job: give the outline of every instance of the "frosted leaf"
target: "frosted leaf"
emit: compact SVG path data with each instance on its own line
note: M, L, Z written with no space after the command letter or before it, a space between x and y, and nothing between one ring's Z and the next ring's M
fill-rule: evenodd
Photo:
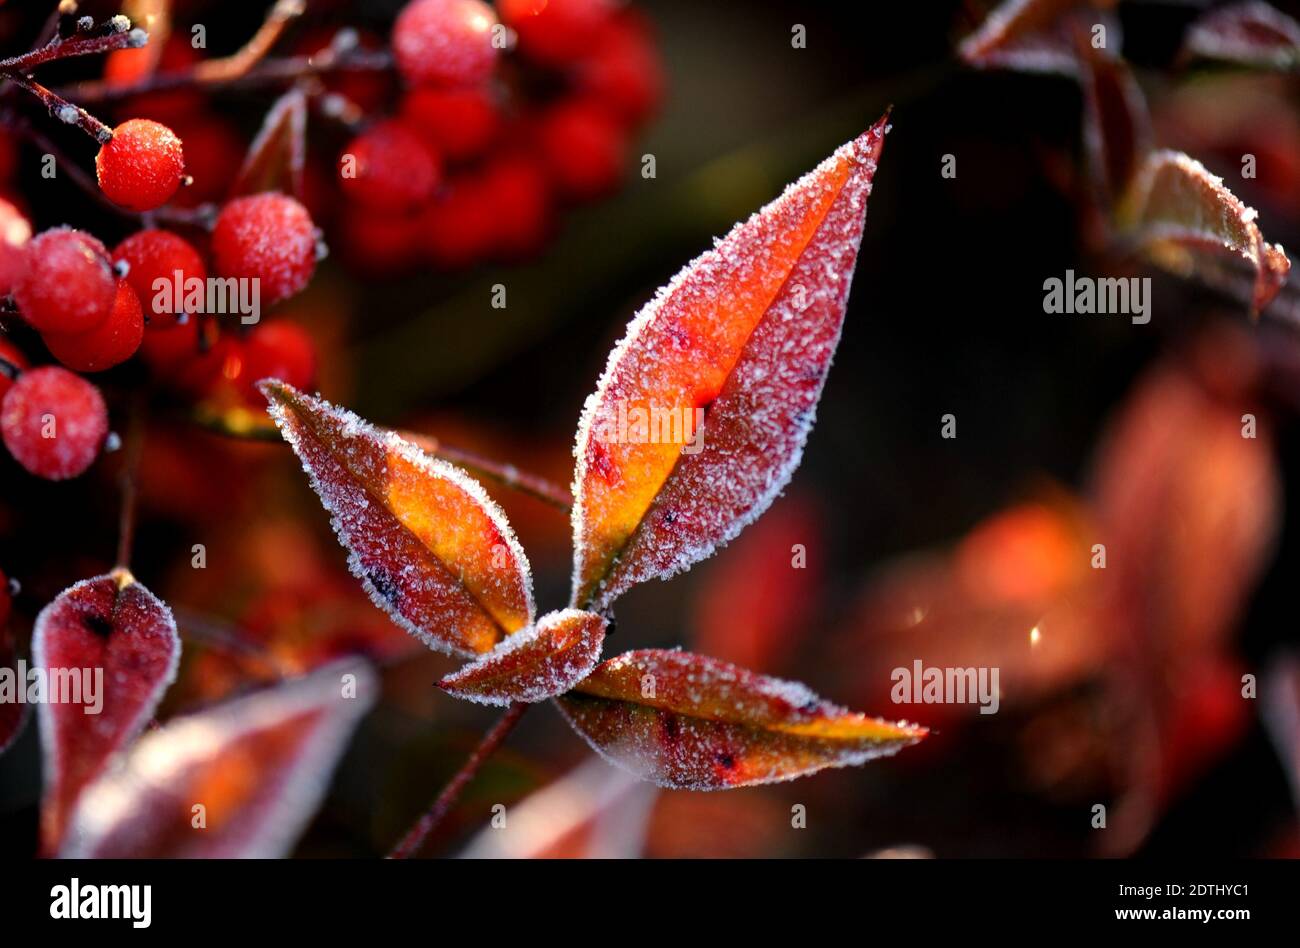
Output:
M643 779L671 788L713 790L790 780L827 768L862 764L925 738L927 730L854 713L821 699L802 684L759 675L730 664L690 653L654 649L630 652L603 663L570 692L556 701L573 727L603 756Z
M308 677L287 681L173 721L139 740L122 762L86 791L73 816L61 856L77 858L273 858L285 856L315 812L355 725L373 704L377 687L369 665L350 659L321 668Z
M1276 69L1293 69L1300 65L1300 23L1265 2L1249 0L1205 13L1188 30L1184 45L1185 52L1210 59Z
M500 639L531 624L535 616L528 561L502 512L476 481L454 466L430 456L392 432L373 427L352 413L275 380L259 383L270 404L270 414L299 457L331 519L341 543L350 552L349 565L375 603L400 626L434 649L467 656L489 651Z
M652 577L667 578L709 555L767 509L797 467L841 328L873 177L887 127L884 117L863 135L846 145L685 268L639 312L612 353L594 394L586 402L576 440L573 520L575 556L571 605L604 609L629 586Z
M42 846L48 852L56 851L79 795L149 722L166 688L174 680L180 653L180 644L171 610L125 570L78 582L57 596L37 617L32 640L32 665L52 681L62 681L61 702L39 702L37 716L44 759L45 788L41 816Z
M1225 187L1222 180L1186 154L1166 150L1151 154L1139 170L1125 204L1124 226L1134 234L1154 262L1182 275L1199 277L1213 283L1224 283L1227 264L1244 265L1250 272L1251 287L1248 295L1253 316L1269 304L1285 283L1291 262L1280 245L1266 243L1255 221L1258 215Z
M479 703L505 706L517 702L537 702L566 692L592 670L598 662L607 626L606 619L596 614L572 608L546 614L534 625L503 640L493 650L439 682L439 686L454 696Z
M1097 10L1089 0L1005 0L991 11L980 26L958 45L958 55L969 65L982 69L1005 69L1024 72L1052 73L1073 76L1081 75L1076 41L1080 31L1086 36L1095 24L1105 25L1108 49L1120 49L1122 45L1119 21L1105 11Z

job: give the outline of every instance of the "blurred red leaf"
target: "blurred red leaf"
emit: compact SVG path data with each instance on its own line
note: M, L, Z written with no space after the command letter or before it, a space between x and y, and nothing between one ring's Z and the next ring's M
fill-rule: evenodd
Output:
M643 650L626 653L602 664L573 691L557 699L567 719L597 752L641 778L667 787L702 790L730 788L792 779L830 767L858 765L924 739L927 729L888 722L848 711L821 699L803 685L758 675L721 661L679 651Z
M281 191L301 199L304 195L304 171L306 156L307 96L301 88L295 87L284 93L271 107L249 148L243 164L230 190L230 197L269 191Z
M1189 28L1184 43L1184 53L1211 59L1277 69L1293 69L1300 65L1300 23L1267 3L1249 0L1206 13Z
M1186 276L1197 276L1217 284L1229 276L1222 268L1224 259L1247 264L1254 281L1249 296L1252 314L1256 314L1269 304L1285 282L1291 263L1281 246L1265 242L1256 223L1257 213L1238 199L1200 163L1181 153L1165 150L1151 154L1138 171L1126 200L1125 223L1147 252L1158 264Z
M504 516L478 483L450 464L433 458L391 432L370 425L351 413L274 380L259 385L271 405L271 414L307 470L313 486L332 518L341 543L350 551L350 565L377 606L387 611L397 624L435 649L461 655L488 652L500 639L531 624L535 616L528 562Z
M344 661L321 669L306 678L291 680L171 722L139 740L122 762L86 791L73 816L61 855L76 858L274 858L286 855L316 809L356 723L372 705L377 685L366 663Z
M80 794L148 723L162 695L175 676L181 646L170 609L125 570L78 582L64 591L37 616L32 643L33 666L52 676L64 669L82 679L81 703L40 702L37 713L44 753L45 790L42 805L42 842L47 852L57 851L71 812ZM102 704L99 713L89 713L84 677L102 672L98 698Z
M1110 16L1093 8L1108 4L1094 3L1089 0L1005 0L992 10L978 28L959 44L958 53L965 62L978 68L1077 75L1079 71L1076 41L1077 30L1091 22L1103 23L1107 29L1109 45L1120 48L1118 23Z
M567 692L592 670L599 660L607 626L607 620L596 614L572 608L544 615L537 623L506 638L492 650L439 682L439 686L454 696L479 703L506 706L516 702L534 703Z
M808 553L821 548L820 532L809 503L799 498L788 496L781 499L722 555L715 560L703 578L692 610L693 644L698 652L759 672L777 671L791 655L806 633L821 575L821 559ZM802 549L803 563L795 565L796 546Z
M888 124L884 117L858 139L846 145L683 270L633 319L624 338L614 349L595 392L588 400L578 429L574 494L575 561L571 605L603 609L635 583L681 572L735 536L766 509L796 468L840 331L872 181ZM675 437L651 420L637 433L637 419L677 419ZM707 408L706 431L697 430L697 412ZM692 449L690 432L704 439Z
M1090 168L1106 207L1112 206L1123 197L1138 168L1152 146L1151 120L1143 94L1127 64L1112 52L1095 48L1087 41L1080 41L1083 70L1081 78L1085 103L1084 141L1088 152Z

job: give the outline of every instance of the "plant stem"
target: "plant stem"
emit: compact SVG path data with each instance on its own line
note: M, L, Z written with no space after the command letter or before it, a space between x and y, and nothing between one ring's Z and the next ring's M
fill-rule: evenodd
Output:
M400 429L397 434L402 438L413 443L429 454L465 468L471 473L493 479L508 487L533 497L567 513L571 510L573 501L570 492L561 486L540 476L520 470L513 465L500 463L476 453L444 444L434 437Z
M412 827L387 856L391 859L405 859L415 855L423 845L429 835L447 815L465 787L476 774L482 765L504 741L531 705L517 702L511 705L479 743L465 763L444 788L428 810Z
M133 400L121 479L121 505L116 563L117 568L128 569L132 550L137 516L138 484L138 466L142 452L144 433L144 412L142 399L138 396Z

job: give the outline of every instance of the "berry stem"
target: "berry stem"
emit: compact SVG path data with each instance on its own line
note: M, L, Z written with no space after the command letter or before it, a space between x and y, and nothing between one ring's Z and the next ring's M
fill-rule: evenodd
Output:
M58 94L50 90L29 76L17 72L6 76L10 81L35 95L55 118L66 124L73 125L84 131L102 145L112 139L112 130L106 125L83 108L70 102Z
M391 859L406 859L416 854L423 845L429 835L448 814L466 785L471 781L483 764L498 748L515 727L530 705L517 702L510 706L483 738L460 769L447 784L428 810L412 827L387 856Z
M132 29L129 21L124 17L114 17L101 26L97 34L89 35L79 27L78 33L66 40L57 34L47 43L29 52L17 56L0 59L0 74L12 79L20 75L25 75L44 64L78 56L100 54L123 48L143 46L148 36L141 30Z

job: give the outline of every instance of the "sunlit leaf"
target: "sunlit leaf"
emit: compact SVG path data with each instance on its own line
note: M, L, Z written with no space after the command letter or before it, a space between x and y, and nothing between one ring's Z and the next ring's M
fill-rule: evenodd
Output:
M1078 75L1077 35L1095 23L1105 25L1107 32L1107 44L1118 50L1121 43L1118 22L1106 12L1092 8L1105 5L1084 0L1005 0L990 12L981 25L958 45L958 53L965 62L978 68Z
M84 793L72 819L61 855L79 858L274 858L286 855L319 805L333 770L355 726L373 703L377 684L364 662L339 662L302 679L291 680L173 721L139 740L123 761Z
M1268 68L1286 70L1300 68L1300 23L1268 3L1251 0L1207 12L1190 27L1184 41L1184 52L1210 59Z
M788 780L830 767L856 765L894 752L925 737L927 730L854 713L823 700L801 684L758 675L724 662L680 651L645 650L626 653L602 664L571 692L556 700L572 725L602 755L641 778L669 787L703 790L728 788Z
M607 624L605 619L594 613L568 609L545 615L535 624L503 640L491 651L439 682L439 686L454 696L479 703L505 706L517 702L536 702L564 693L589 673L599 660Z
M81 699L39 703L37 714L44 754L45 791L42 806L42 842L48 852L57 849L78 796L149 722L163 693L174 678L180 654L180 643L170 609L123 569L78 583L61 593L38 616L32 637L32 667L43 670L50 679L62 679L68 690L61 696Z
M434 458L390 431L376 428L347 411L272 379L260 383L278 427L297 453L350 556L350 565L374 602L404 628L434 649L467 656L488 651L502 638L531 624L535 616L528 561L504 516L479 485L456 467Z
M503 826L487 826L474 837L462 853L461 858L637 858L642 856L649 817L659 790L595 757L511 807L508 822Z
M571 605L603 609L633 583L682 571L734 537L769 505L797 467L840 331L872 181L888 124L884 117L863 135L846 145L683 270L632 321L584 409L577 436L573 520L576 547Z
M1257 212L1240 201L1200 163L1182 153L1164 150L1152 154L1138 171L1127 200L1126 223L1155 262L1186 276L1215 274L1225 260L1247 267L1254 277L1250 301L1252 313L1258 313L1274 298L1287 279L1291 263L1281 246L1265 242L1256 223Z

